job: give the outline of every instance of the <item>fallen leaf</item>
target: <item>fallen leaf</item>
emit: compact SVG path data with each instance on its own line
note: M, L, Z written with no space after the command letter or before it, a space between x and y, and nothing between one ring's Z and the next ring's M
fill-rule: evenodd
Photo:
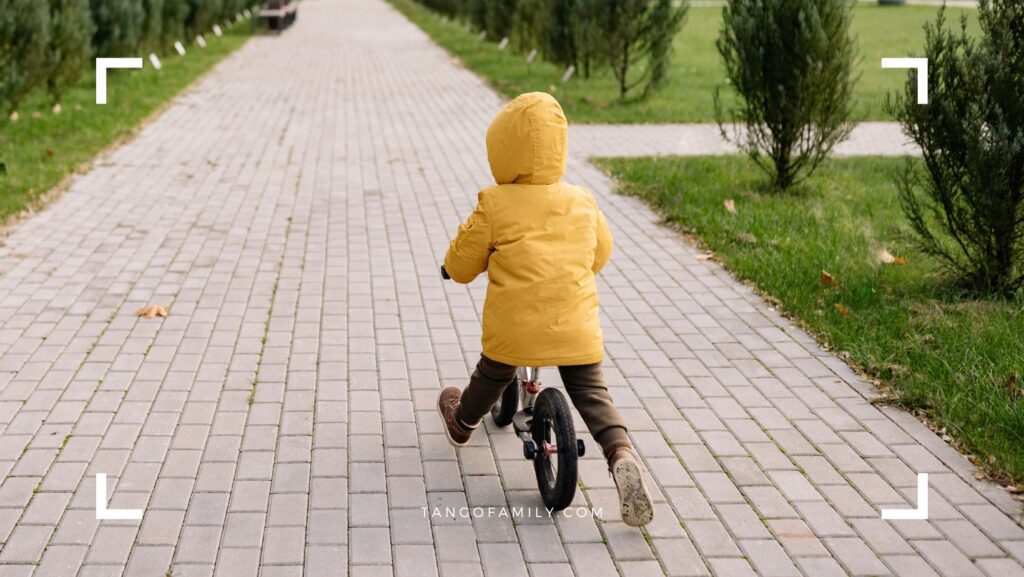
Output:
M58 115L62 113L62 108L61 104L58 103L53 106L52 111L53 114Z
M834 286L835 282L834 277L830 273L823 269L821 272L820 280L822 284L829 287Z
M877 258L880 263L886 264L901 265L906 263L907 261L905 257L896 257L891 254L888 250L882 249L877 253Z
M43 113L38 111L36 111L32 113L32 118L35 119L43 119L44 117Z
M741 241L747 244L753 245L757 244L758 240L756 236L747 232L743 232L736 236Z
M18 122L20 118L20 116L18 112L17 111L13 111L9 116L9 120L12 122Z
M724 200L724 205L727 211L735 215L736 211L735 203L733 199L729 198Z
M46 152L46 156L51 158L53 157L55 153L54 152L51 148L47 148L45 152Z
M711 253L702 253L695 256L696 260L701 261L705 261L709 260L713 258L713 254Z
M835 303L834 306L838 312L844 316L848 316L850 313L850 309L847 307L839 303Z
M163 317L168 317L168 312L165 307L158 305L150 305L136 311L136 316L152 319L158 316Z
M1013 374L1008 380L1007 385L1006 385L1011 395L1024 396L1024 391L1018 385L1019 377L1017 374Z

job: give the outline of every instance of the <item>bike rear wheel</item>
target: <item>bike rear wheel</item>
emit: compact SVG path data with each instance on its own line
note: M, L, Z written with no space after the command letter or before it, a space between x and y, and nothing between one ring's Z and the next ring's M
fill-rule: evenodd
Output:
M540 492L545 506L554 510L562 510L569 506L574 499L578 472L578 449L572 417L568 404L560 391L550 387L540 392L533 409L532 436L538 450L533 462Z

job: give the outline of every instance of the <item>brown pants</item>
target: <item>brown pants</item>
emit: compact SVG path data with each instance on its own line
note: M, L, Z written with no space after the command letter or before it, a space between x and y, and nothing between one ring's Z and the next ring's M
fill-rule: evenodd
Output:
M559 371L569 397L595 440L601 445L605 458L609 459L618 447L631 447L626 426L612 399L604 382L599 363L587 365L561 366ZM462 423L477 424L491 409L501 396L505 389L514 379L516 367L493 360L481 354L481 359L471 377L469 385L464 389L456 416Z

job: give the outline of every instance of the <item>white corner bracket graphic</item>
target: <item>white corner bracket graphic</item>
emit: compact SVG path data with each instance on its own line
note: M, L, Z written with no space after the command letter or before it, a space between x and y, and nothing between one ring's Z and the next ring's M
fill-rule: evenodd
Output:
M143 66L143 60L140 56L135 58L96 58L96 104L107 105L107 70L112 68L117 69L141 69Z
M918 104L928 104L928 58L882 58L881 65L883 69L906 69L913 68L917 69L917 88Z
M881 509L881 517L884 520L928 520L928 473L919 473L917 487L917 505L916 509Z
M106 500L107 486L106 474L101 473L96 475L96 520L141 520L144 512L140 509L108 509Z

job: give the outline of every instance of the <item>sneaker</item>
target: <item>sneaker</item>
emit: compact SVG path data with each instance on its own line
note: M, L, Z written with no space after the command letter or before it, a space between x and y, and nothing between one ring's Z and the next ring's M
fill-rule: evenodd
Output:
M650 523L654 514L652 497L646 487L640 465L630 449L618 449L613 456L610 465L610 470L618 492L622 520L629 526L640 527Z
M459 405L461 397L461 390L455 387L447 387L440 392L437 405L439 413L444 424L444 430L449 441L453 446L461 447L467 444L475 427L468 427L459 422L456 416L456 411Z

